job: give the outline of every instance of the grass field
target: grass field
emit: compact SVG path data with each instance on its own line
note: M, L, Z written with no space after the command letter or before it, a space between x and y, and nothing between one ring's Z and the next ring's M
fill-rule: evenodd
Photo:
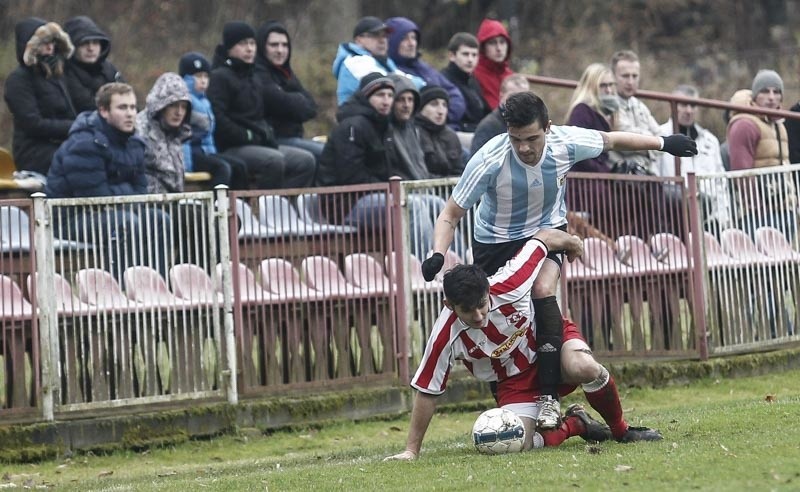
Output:
M390 420L335 424L316 429L268 434L244 430L238 435L137 452L121 452L104 456L84 455L31 465L0 465L0 488L51 488L59 490L167 490L171 491L308 490L645 490L649 492L683 490L799 490L800 482L800 370L760 377L697 382L688 386L663 389L635 389L622 393L623 406L630 423L657 426L666 438L661 442L622 445L614 442L591 446L574 437L558 448L520 454L490 457L477 454L469 441L469 431L478 411L445 413L435 416L419 461L382 463L382 457L403 450L408 423L407 416ZM564 402L582 400L579 395Z

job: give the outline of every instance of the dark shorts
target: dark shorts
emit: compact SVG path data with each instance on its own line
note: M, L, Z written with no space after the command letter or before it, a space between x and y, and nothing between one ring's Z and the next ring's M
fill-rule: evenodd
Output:
M489 276L495 273L512 258L516 255L516 254L532 236L531 237L503 243L485 244L474 240L472 245L473 263L478 266ZM548 258L556 262L560 268L563 261L563 252L559 251L552 251L548 254ZM557 228L565 232L568 226L564 225Z

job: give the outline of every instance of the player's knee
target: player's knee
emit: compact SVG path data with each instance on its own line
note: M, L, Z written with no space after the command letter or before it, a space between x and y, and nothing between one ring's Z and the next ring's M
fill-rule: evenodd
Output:
M596 379L602 373L602 367L593 357L589 349L578 348L576 349L562 349L562 371L564 380L576 383L587 383Z

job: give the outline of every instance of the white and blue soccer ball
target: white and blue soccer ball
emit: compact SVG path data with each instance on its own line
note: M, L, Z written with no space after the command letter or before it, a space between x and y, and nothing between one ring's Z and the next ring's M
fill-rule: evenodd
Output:
M474 444L479 453L493 455L519 452L523 449L525 434L524 426L520 418L512 411L501 408L493 408L482 413L474 423L472 432Z

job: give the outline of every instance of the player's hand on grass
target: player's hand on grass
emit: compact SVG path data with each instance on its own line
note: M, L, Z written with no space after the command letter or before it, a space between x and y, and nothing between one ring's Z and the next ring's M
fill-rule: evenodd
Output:
M698 153L696 142L687 136L682 134L676 134L663 137L663 145L661 150L675 156L684 157L690 157Z
M578 258L582 256L584 251L583 242L580 237L576 235L572 235L571 239L568 244L568 246L565 250L565 254L567 255L567 259L570 263L574 261Z
M395 455L389 456L383 459L384 462L389 461L412 461L417 458L417 454L410 450L406 450L403 452Z
M440 253L437 252L432 255L423 262L421 268L424 279L429 282L432 281L442 268L444 264L444 256Z

